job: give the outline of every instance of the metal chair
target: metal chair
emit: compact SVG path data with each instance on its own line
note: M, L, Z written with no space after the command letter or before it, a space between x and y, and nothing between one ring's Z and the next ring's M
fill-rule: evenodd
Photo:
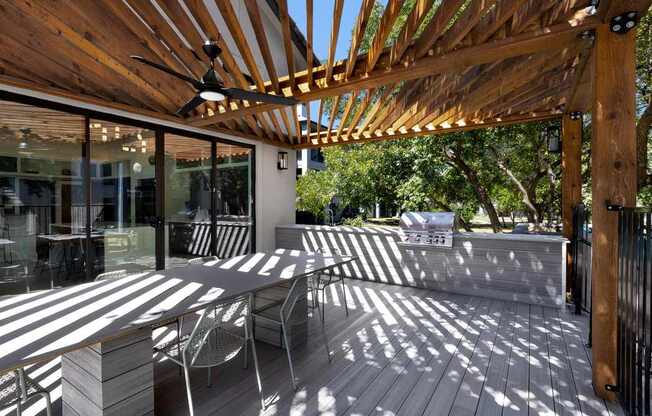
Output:
M190 368L208 368L208 386L211 386L211 368L225 363L233 359L243 350L244 367L246 368L248 355L247 343L251 342L252 355L255 368L258 389L263 410L265 406L255 344L252 334L251 316L252 294L227 303L209 306L202 313L190 335L183 337L177 342L172 342L156 349L176 364L183 368L185 378L187 397L190 415L194 416L194 410L190 385Z
M42 396L46 401L46 412L47 416L51 416L52 412L51 407L51 399L48 391L44 389L37 383L26 375L23 368L0 375L0 409L5 409L16 405L16 413L18 416L22 415L24 405L33 397Z
M332 267L325 272L318 273L314 278L309 281L310 289L313 294L312 299L312 309L319 308L319 296L321 293L321 316L322 322L324 322L325 314L325 289L332 284L341 283L341 287L343 302L345 309L346 316L348 317L349 315L344 278L344 273L340 270L339 274L335 275ZM331 253L319 248L316 252L323 255L330 255ZM340 255L339 250L334 250L336 255Z
M216 256L203 256L205 257L201 257L193 258L188 260L188 265L195 265L199 264L200 265L210 261L215 261L220 260L220 258Z
M293 365L291 353L291 346L288 335L288 329L301 324L307 323L309 319L307 311L307 306L308 282L312 276L304 276L294 280L289 290L286 298L279 310L278 318L274 313L276 309L273 307L267 308L260 311L254 311L252 315L256 320L261 320L271 322L281 326L284 344L287 355L291 378L293 388L297 391L297 385ZM331 361L331 356L327 338L324 328L324 323L322 318L321 323L321 330L329 362ZM302 302L306 302L306 311L302 307L297 308ZM321 313L320 309L317 310Z
M122 269L120 270L116 270L103 273L97 275L97 276L94 281L111 280L117 280L128 276L127 270Z

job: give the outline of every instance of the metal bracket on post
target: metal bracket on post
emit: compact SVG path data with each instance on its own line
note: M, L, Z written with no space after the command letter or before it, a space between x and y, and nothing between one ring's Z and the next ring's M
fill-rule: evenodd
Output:
M610 29L613 33L624 34L628 32L632 29L637 25L638 12L634 11L630 11L619 15L612 17L610 24Z
M606 204L607 211L617 212L622 211L624 207L621 205L615 204L611 204L611 203L607 201Z
M605 389L610 392L618 393L620 390L618 386L616 385L609 384L605 384Z
M582 117L582 112L578 111L574 111L570 113L569 116L571 120L580 120Z

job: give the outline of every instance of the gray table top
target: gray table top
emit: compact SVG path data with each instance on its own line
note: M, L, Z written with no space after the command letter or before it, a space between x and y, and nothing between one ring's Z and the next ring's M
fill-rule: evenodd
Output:
M134 275L119 280L94 282L70 287L8 297L0 299L0 374L9 370L56 357L61 354L125 335L134 330L166 322L201 309L208 305L232 299L300 277L347 263L356 258L340 256L324 256L296 250L280 249L270 253L254 253L214 262Z

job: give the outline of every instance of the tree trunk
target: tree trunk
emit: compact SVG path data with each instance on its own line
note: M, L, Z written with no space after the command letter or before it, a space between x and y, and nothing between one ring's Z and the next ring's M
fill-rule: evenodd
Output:
M471 184L481 204L488 214L492 228L495 233L501 233L501 225L495 208L486 189L481 183L476 173L458 154L451 150L450 152L446 152L446 155L453 167L459 170L467 179Z
M650 102L638 121L636 128L637 150L638 155L637 159L638 177L638 183L639 189L644 186L650 183L650 179L647 173L647 144L649 132L652 125L652 102Z
M493 154L498 166L507 176L510 180L517 188L521 194L523 203L528 209L528 221L533 222L536 230L540 230L540 223L541 213L533 201L532 194L532 190L525 187L525 186L505 164L499 157L495 149L491 148L489 149Z

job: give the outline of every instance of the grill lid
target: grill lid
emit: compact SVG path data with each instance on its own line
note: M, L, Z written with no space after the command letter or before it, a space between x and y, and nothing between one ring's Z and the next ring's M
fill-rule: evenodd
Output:
M455 213L451 212L406 212L401 215L400 222L400 229L407 231L446 232L453 231L455 223Z

